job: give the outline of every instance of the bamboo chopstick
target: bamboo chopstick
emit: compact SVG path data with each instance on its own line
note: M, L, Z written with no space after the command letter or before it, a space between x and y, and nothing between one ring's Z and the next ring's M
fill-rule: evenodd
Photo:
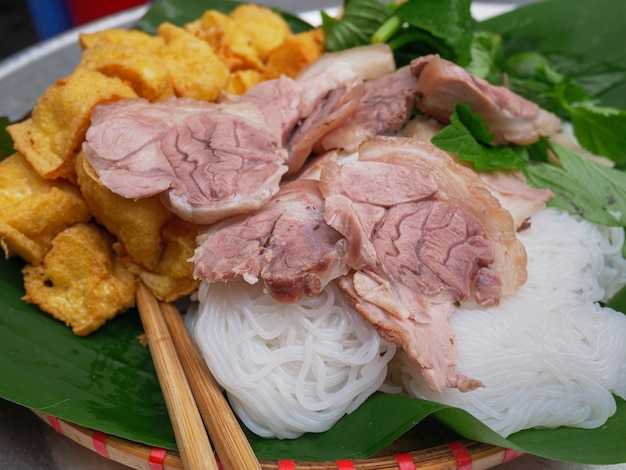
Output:
M209 470L218 469L214 454L188 382L177 354L166 324L163 318L158 301L143 284L139 283L137 287L137 304L141 319L148 341L150 350L169 414L174 430L176 442L180 453L184 468L188 470Z
M161 303L161 309L173 341L178 352L197 404L216 450L225 469L251 469L262 469L230 406L195 345L178 311L174 305L167 303Z

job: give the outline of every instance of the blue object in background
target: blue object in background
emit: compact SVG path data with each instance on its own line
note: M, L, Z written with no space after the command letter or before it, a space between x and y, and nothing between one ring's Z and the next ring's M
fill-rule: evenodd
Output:
M69 10L65 0L28 0L28 4L35 29L40 40L49 38L65 31L73 26L72 23Z

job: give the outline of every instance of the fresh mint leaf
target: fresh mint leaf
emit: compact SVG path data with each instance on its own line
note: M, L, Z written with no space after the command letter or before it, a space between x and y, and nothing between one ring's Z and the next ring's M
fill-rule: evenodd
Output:
M548 205L563 209L571 213L579 215L590 221L607 226L626 226L626 173L617 169L603 166L583 158L573 151L555 143L549 144L562 166L545 163L528 164L524 169L524 173L529 184L538 188L547 188L553 191L555 197L549 201Z
M593 153L607 157L613 160L619 168L626 168L626 111L596 106L589 103L584 103L577 106L570 107L570 114L574 130L574 135L582 146Z
M15 153L13 140L7 131L6 128L11 124L9 119L6 117L0 117L0 160Z
M325 35L325 43L327 51L337 51L370 43L372 36L379 27L388 19L391 14L390 9L383 3L377 0L346 0L344 3L344 10L340 19L335 19L322 12L322 25Z
M491 143L495 137L489 132L489 127L483 123L482 116L472 113L468 105L457 104L453 113L450 118L450 124L435 135L431 140L433 144L442 149L455 154L462 160L473 163L474 169L479 172L501 169L519 169L525 166L527 159L523 148L510 146L493 146Z

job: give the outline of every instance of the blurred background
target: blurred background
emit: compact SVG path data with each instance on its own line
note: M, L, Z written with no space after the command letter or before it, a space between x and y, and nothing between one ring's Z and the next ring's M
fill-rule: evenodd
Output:
M26 47L35 43L38 39L26 0L0 0L0 60Z
M82 0L0 0L0 60L16 52L41 40L49 38L70 28L84 24L107 15L126 9L146 4L148 0L110 0L104 1Z

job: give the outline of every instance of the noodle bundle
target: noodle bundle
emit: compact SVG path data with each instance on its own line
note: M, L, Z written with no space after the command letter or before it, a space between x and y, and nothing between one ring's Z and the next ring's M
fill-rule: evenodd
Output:
M400 355L400 376L406 391L411 395L463 408L504 436L525 428L569 426L591 428L601 426L616 410L614 394L626 399L626 315L598 304L614 294L625 282L626 262L620 254L624 239L622 228L601 227L549 207L533 217L530 228L518 234L528 253L528 281L516 294L503 299L499 306L485 309L467 302L454 313L450 321L456 334L460 357L458 371L483 381L486 387L465 393L450 388L436 394L428 389L417 366L409 361L404 354Z
M396 346L383 340L370 324L346 304L337 287L329 285L319 297L306 299L294 304L280 304L264 293L261 283L254 285L242 282L202 284L199 292L200 304L192 316L194 337L213 375L226 391L234 411L250 430L263 437L294 438L306 432L322 432L329 428L345 414L354 410L384 382L387 371L387 364L395 354Z

